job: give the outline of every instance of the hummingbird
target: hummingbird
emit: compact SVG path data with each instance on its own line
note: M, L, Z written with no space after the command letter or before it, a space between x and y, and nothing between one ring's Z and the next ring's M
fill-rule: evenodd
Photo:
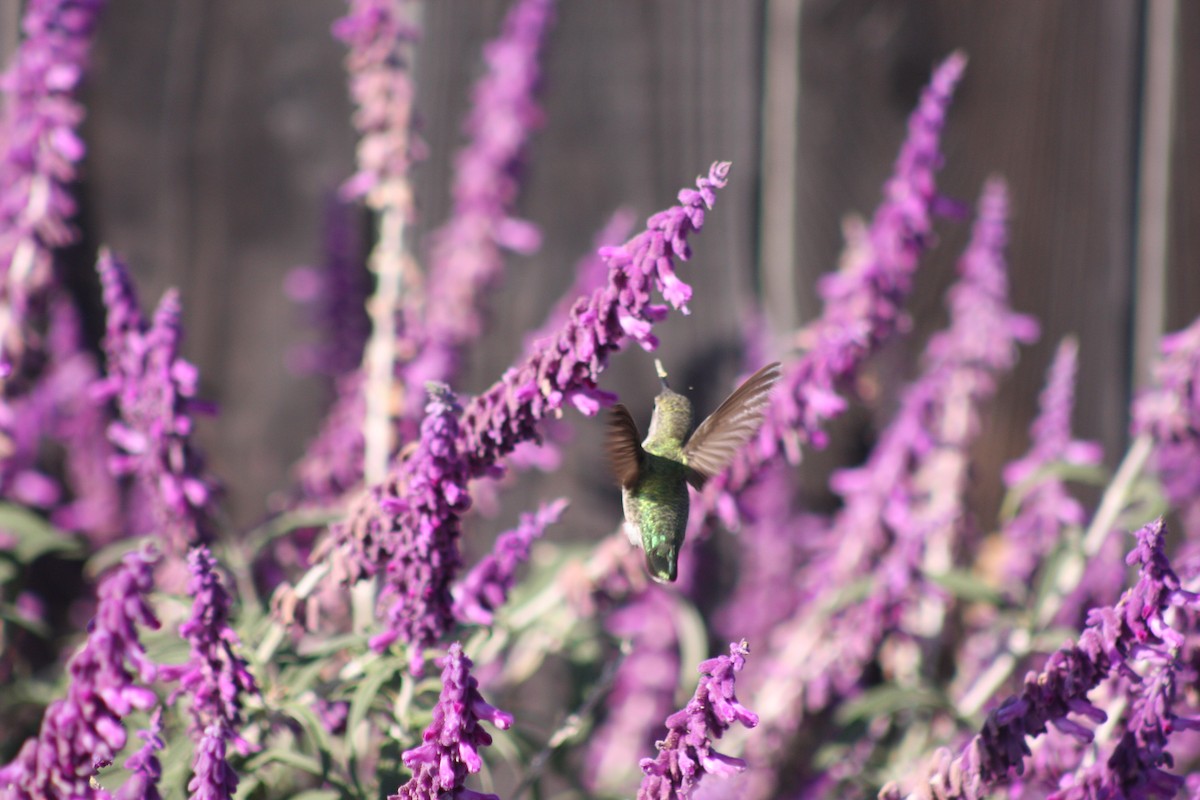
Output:
M639 444L640 433L628 409L620 403L613 407L606 435L606 449L613 472L622 489L625 529L630 541L644 549L648 572L657 582L673 582L677 576L678 557L686 532L690 503L687 484L701 490L706 480L720 473L761 426L771 390L780 377L780 362L770 363L751 376L688 436L693 420L692 404L685 396L670 390L662 363L655 361L662 388L655 401L647 438Z

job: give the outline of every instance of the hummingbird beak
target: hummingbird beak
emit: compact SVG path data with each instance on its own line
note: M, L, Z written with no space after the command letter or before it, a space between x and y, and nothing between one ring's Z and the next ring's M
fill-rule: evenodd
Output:
M657 374L660 380L661 385L664 390L668 390L669 386L667 380L667 373L660 360L655 358L655 365Z

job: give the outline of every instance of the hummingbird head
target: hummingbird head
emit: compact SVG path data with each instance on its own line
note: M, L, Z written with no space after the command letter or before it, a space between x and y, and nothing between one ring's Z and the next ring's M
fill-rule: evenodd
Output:
M650 575L656 582L663 583L675 582L677 576L678 550L674 543L667 541L657 546L646 548L645 553L647 568Z
M654 402L654 409L647 436L647 440L684 442L691 429L693 417L691 402L684 396L664 387L663 391L656 396Z

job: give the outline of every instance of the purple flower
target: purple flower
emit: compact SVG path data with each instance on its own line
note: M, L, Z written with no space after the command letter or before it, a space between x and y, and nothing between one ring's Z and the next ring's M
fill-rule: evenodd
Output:
M54 701L45 711L39 735L25 743L15 760L0 770L0 793L14 800L54 797L90 798L100 796L89 782L98 769L111 763L127 741L122 719L134 709L149 710L158 700L146 686L155 680L157 668L147 657L138 637L137 625L156 629L159 625L146 597L153 587L153 567L159 557L151 550L138 550L125 556L122 566L101 581L96 615L89 626L89 638L69 664L70 681L65 699Z
M619 245L631 234L635 219L634 215L626 209L618 209L595 235L592 250L574 266L574 282L563 294L538 328L526 334L523 339L523 351L527 356L537 351L540 340L552 337L568 323L572 308L579 297L590 295L607 284L609 265L601 254L609 248Z
M0 126L0 312L0 377L11 379L30 350L38 350L37 316L54 281L52 250L73 241L75 235L68 223L77 207L69 189L85 150L77 130L85 111L75 97L84 73L95 26L106 3L101 0L32 0L26 7L21 25L25 38L0 82L5 98Z
M540 247L540 234L535 225L512 216L520 185L519 176L527 143L543 118L535 98L542 79L538 57L554 18L554 0L517 0L505 17L500 35L483 48L487 70L474 89L472 110L465 126L470 142L456 157L452 212L448 221L433 235L425 297L419 309L411 307L406 325L415 359L403 366L409 420L418 417L425 381L450 382L457 376L461 348L480 334L484 324L479 312L482 297L503 273L503 250L528 254Z
M543 339L541 348L518 365L506 371L499 381L469 403L463 412L462 447L473 477L494 472L501 457L511 452L518 443L538 439L537 424L570 403L589 416L613 399L595 384L610 355L631 338L648 351L658 346L651 327L667 315L668 307L652 303L651 292L656 288L673 307L687 313L686 302L692 290L674 274L674 260L691 258L686 237L703 226L705 211L715 202L716 190L726 185L729 163L720 161L711 167L708 176L697 179L697 190L685 189L679 193L679 205L653 215L647 222L648 229L621 246L602 249L601 255L609 265L608 285L576 301L568 322L552 337Z
M358 172L344 184L342 191L348 197L367 197L372 208L393 203L399 198L380 196L396 190L395 181L405 181L416 144L409 139L415 94L410 75L411 50L421 33L413 21L416 5L410 0L349 0L349 13L334 24L333 33L350 47L346 62L351 94L357 107L353 121L361 136L357 152Z
M1007 240L1008 197L1006 184L999 177L987 181L980 198L977 217L968 246L958 266L961 279L948 292L948 304L953 321L952 328L931 338L925 357L934 364L942 363L954 366L967 365L993 373L1010 370L1016 362L1016 344L1034 342L1039 334L1038 324L1032 317L1012 311L1008 303L1007 265L1004 254ZM975 378L990 389L994 381L984 373Z
M605 285L608 279L608 264L599 253L607 248L618 245L629 236L634 222L633 214L619 209L596 235L592 252L576 264L574 282L551 310L541 325L523 336L523 355L527 357L538 351L541 339L551 338L569 321L571 308L580 296L587 296ZM566 423L559 420L546 420L544 435L540 442L529 442L518 446L508 459L508 465L518 470L537 469L548 472L557 469L562 459L558 444L569 439L570 431ZM478 493L482 486L476 485L477 499L482 507L484 499Z
M338 503L354 488L362 483L364 451L363 428L365 413L365 400L363 390L364 374L360 369L339 378L336 384L337 395L316 436L301 459L293 469L300 504L326 506Z
M323 263L318 267L300 267L292 270L286 277L284 288L290 298L303 307L312 327L321 335L321 341L294 346L288 360L299 374L314 374L337 378L356 370L361 363L365 344L369 335L369 321L364 306L371 290L358 229L361 223L360 210L334 197L325 199L323 219Z
M1186 508L1200 499L1200 380L1200 317L1188 327L1162 339L1163 358L1155 370L1157 386L1141 394L1134 403L1132 428L1135 435L1147 434L1153 437L1155 447L1153 456L1158 473L1171 504L1179 508Z
M65 301L58 301L51 310L51 326L47 349L50 361L39 388L45 392L53 410L49 434L63 444L66 480L73 498L51 511L51 521L65 529L83 532L95 545L107 544L124 533L125 525L122 504L122 492L116 477L107 469L114 449L107 436L108 414L104 404L97 401L90 389L98 378L98 367L92 354L81 349L82 334L76 309Z
M148 729L139 731L138 735L145 743L143 747L133 753L125 762L124 766L132 773L115 795L115 800L162 800L158 788L158 783L162 775L162 768L156 752L162 750L165 745L161 738L162 730L162 709L160 705L152 715Z
M193 763L193 775L187 784L191 800L229 800L234 796L238 782L237 774L227 762L227 743L231 733L222 722L213 722L206 727L197 743Z
M191 616L180 627L180 635L190 643L191 657L186 664L162 668L161 675L166 680L179 680L180 685L175 694L186 693L191 697L192 734L197 743L193 766L195 775L189 786L194 798L229 798L236 787L237 776L224 760L226 742L232 741L239 752L245 755L253 749L238 733L242 723L242 697L257 692L257 687L245 661L234 652L241 642L228 623L232 600L224 588L216 571L216 563L206 546L197 546L188 553L189 574L188 594L194 597Z
M1150 672L1131 685L1132 709L1119 740L1107 758L1067 778L1062 789L1050 796L1055 800L1085 800L1098 797L1117 797L1135 800L1169 800L1176 797L1184 784L1184 777L1167 772L1164 768L1173 766L1173 759L1167 748L1171 734L1179 730L1200 730L1200 720L1193 717L1181 717L1175 712L1177 674L1184 666L1175 652L1167 658L1152 660Z
M897 159L893 175L884 188L884 199L866 230L848 229L848 245L840 270L824 277L817 288L824 302L821 318L800 333L798 341L804 352L794 364L786 368L756 445L744 448L726 473L705 485L704 504L709 513L719 505L734 507L730 495L752 480L763 465L772 462L782 450L794 464L800 461L800 444L810 442L822 447L826 439L821 427L847 407L840 391L868 356L907 325L901 306L910 292L919 257L932 245L934 216L947 204L935 187L935 173L941 165L940 137L952 95L965 67L966 57L956 52L938 66L908 124L908 136Z
M772 417L776 441L788 434L823 445L822 422L844 410L845 404L836 391L840 382L851 376L868 354L906 325L901 306L911 289L912 278L920 257L931 245L933 216L944 204L935 185L935 173L941 167L940 138L949 104L967 61L961 53L954 53L938 66L908 124L908 136L898 156L893 176L884 187L884 197L861 241L852 242L850 253L841 270L825 276L817 287L825 303L820 320L802 334L810 349L784 380L786 385L775 394L777 414Z
M1055 547L1064 527L1083 524L1084 508L1068 491L1062 477L1053 471L1054 465L1095 466L1102 462L1102 452L1098 444L1074 439L1071 433L1071 416L1074 404L1078 344L1072 339L1067 339L1060 344L1049 372L1046 386L1041 395L1039 413L1031 427L1032 445L1024 457L1009 464L1004 471L1004 480L1010 491L1020 491L1020 503L1017 511L1002 529L1007 544L1004 570L1006 586L1028 587L1044 556Z
M484 49L488 70L476 88L474 110L466 126L472 142L458 157L452 217L434 236L427 287L408 286L399 354L405 396L397 442L411 440L416 433L425 384L453 380L461 348L479 333L481 322L477 310L482 292L500 276L503 248L528 253L539 244L536 227L510 217L519 185L518 174L527 140L542 116L534 100L540 77L537 57L553 16L553 0L521 0L507 15L501 35ZM372 207L398 203L406 217L410 199L396 184L406 173L411 155L407 141L412 89L409 81L406 49L418 35L398 0L357 0L354 10L334 30L353 47L348 62L361 119L360 171L345 187L352 196L375 191ZM363 422L366 411L364 379L343 379L335 407L298 468L306 501L329 504L362 480L364 457Z
M1021 692L1006 699L990 713L981 731L957 755L944 748L935 755L913 792L932 795L940 800L983 798L1015 774L1021 775L1030 749L1027 739L1045 734L1049 724L1084 741L1092 741L1093 731L1069 717L1074 714L1100 724L1107 716L1089 701L1089 693L1109 677L1122 677L1136 684L1142 681L1132 664L1138 662L1178 665L1178 655L1185 638L1166 622L1172 608L1200 609L1200 595L1184 590L1164 553L1166 531L1161 518L1137 531L1137 544L1126 560L1141 566L1137 584L1125 592L1115 606L1093 609L1078 643L1069 643L1051 655L1041 671L1028 674ZM1160 738L1176 718L1171 708L1174 698L1173 677L1161 684L1154 676L1140 692L1125 731L1134 737L1127 743L1119 744L1107 779L1138 790L1130 795L1100 794L1106 796L1162 797L1163 787L1176 782L1161 772L1165 744ZM881 799L907 796L895 783L881 791Z
M77 497L70 510L61 510L54 521L73 529L102 534L112 533L111 507L105 507L104 478L80 481L79 465L95 452L85 439L94 417L83 407L88 401L74 381L88 380L83 373L96 371L89 354L80 351L78 339L69 335L78 328L70 302L54 278L54 250L75 240L76 234L68 222L77 209L71 190L85 148L77 130L85 113L76 96L86 68L93 33L105 3L100 0L31 0L25 7L22 25L24 37L0 83L4 101L0 103L0 449L6 454L0 467L0 497L45 509L61 501L58 484L35 468L43 438L65 435L69 476ZM55 329L65 321L69 323L62 332Z
M433 385L417 449L394 469L386 483L371 490L356 506L348 523L333 527L333 536L340 546L333 554L339 578L352 581L371 576L383 567L385 583L379 601L387 619L385 631L371 639L371 648L382 651L399 639L410 645L410 661L414 674L422 671L423 649L435 643L454 624L453 601L450 588L463 561L459 546L461 516L470 506L466 465L459 450L459 407L455 395L446 387Z
M758 725L758 717L739 703L735 694L735 676L744 666L748 648L744 640L730 646L730 654L705 661L699 667L701 678L693 697L683 709L667 718L668 737L658 743L659 754L654 758L645 758L640 763L645 775L637 796L638 800L685 800L690 797L705 774L726 778L747 768L744 761L721 754L712 749L713 740L718 739L737 721L749 729Z
M486 556L472 569L455 589L454 616L463 621L483 625L492 625L494 612L507 601L508 595L515 582L516 570L528 560L533 542L541 537L548 526L557 522L569 502L561 498L539 508L535 514L522 514L517 529L501 534L497 539L492 553Z
M479 724L485 721L505 731L513 724L513 717L489 705L479 693L477 681L469 674L473 662L463 653L461 643L451 644L446 656L441 659L443 688L438 702L433 711L433 719L423 736L424 744L403 753L403 763L415 773L389 800L438 800L449 797L471 800L497 799L495 795L482 794L465 788L464 783L467 775L479 772L483 765L478 749L492 744L492 736Z
M162 531L164 541L176 548L212 541L211 506L216 490L191 442L193 412L207 409L195 399L198 380L197 368L179 356L182 334L178 294L173 290L165 293L150 323L144 319L126 267L106 251L102 253L97 265L108 315L104 344L107 361L106 376L96 386L96 395L113 398L121 419L109 427L109 439L122 451L112 459L111 468L116 474L137 476L154 524Z

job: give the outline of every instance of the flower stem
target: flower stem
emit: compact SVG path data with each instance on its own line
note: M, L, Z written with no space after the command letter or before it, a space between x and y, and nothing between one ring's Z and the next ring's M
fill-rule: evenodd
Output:
M1034 634L1048 626L1061 608L1063 600L1077 587L1084 574L1086 563L1098 554L1121 513L1127 506L1132 488L1141 475L1153 449L1153 441L1149 435L1142 435L1134 440L1104 494L1079 548L1057 562L1057 574L1049 576L1057 590L1046 597L1036 616L1027 626L1015 629L1009 634L1004 651L997 656L966 693L958 705L962 716L970 718L978 714L987 702L1012 674L1018 663L1032 652L1036 638Z

